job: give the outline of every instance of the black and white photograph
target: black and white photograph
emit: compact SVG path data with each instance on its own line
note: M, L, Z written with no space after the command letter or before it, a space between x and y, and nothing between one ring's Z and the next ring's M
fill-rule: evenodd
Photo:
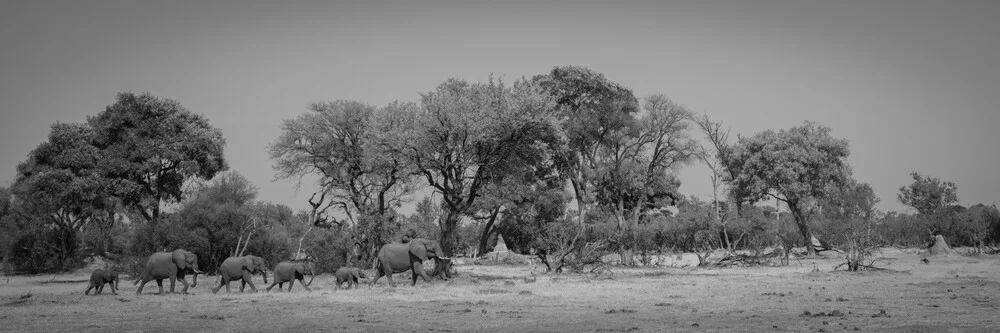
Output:
M0 332L1000 332L1000 0L510 0L286 0L13 0L0 5Z

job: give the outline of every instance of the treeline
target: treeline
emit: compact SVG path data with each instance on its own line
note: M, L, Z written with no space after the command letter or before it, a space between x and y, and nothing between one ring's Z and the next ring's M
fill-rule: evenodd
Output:
M209 271L228 256L243 253L259 255L271 262L312 255L321 271L348 264L366 268L380 246L406 236L439 239L446 255L485 253L502 234L511 250L539 255L551 269L574 268L607 252L618 252L626 266L662 251L755 250L803 243L812 253L813 236L833 246L857 243L908 246L923 245L931 232L944 234L953 244L985 247L1000 241L1000 217L995 206L957 206L956 185L914 173L914 183L901 188L898 200L918 210L917 214L882 213L875 208L878 199L868 184L853 178L848 162L849 142L832 136L830 129L812 122L782 130L769 130L732 140L726 127L659 94L638 98L631 90L585 67L563 66L543 74L508 82L493 78L482 84L450 79L413 102L396 101L382 107L346 100L310 104L307 113L281 123L281 134L268 148L279 178L315 179L309 209L297 213L284 206L258 201L256 188L239 174L227 171L222 132L175 101L146 94L121 93L113 104L81 124L54 123L48 137L18 167L17 179L0 194L0 245L7 271L39 272L65 270L80 265L82 257L100 255L133 272L152 251L180 248L195 251ZM707 201L678 193L677 169L708 166L714 195ZM405 217L399 210L405 198L428 186L434 191L433 198L417 198L416 212ZM770 203L781 202L780 213Z

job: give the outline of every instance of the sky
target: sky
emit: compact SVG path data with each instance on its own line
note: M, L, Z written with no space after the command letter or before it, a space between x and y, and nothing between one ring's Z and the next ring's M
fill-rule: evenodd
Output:
M509 80L541 74L561 65L584 65L633 90L638 97L662 93L696 113L705 114L730 126L734 137L816 121L850 142L850 162L856 179L872 184L883 210L908 210L895 198L899 188L912 182L911 170L957 184L960 204L998 203L1000 191L1000 53L1000 1L921 1L899 0L845 1L434 1L282 1L277 5L248 1L4 1L0 11L0 185L10 185L18 165L45 137L54 122L82 122L105 109L120 91L144 92L176 100L223 131L229 165L259 187L261 199L303 210L314 184L276 178L266 147L279 136L281 122L304 113L309 102L349 99L382 106L394 100L413 101L450 77L481 82L494 73ZM694 163L679 170L682 193L707 198L712 194L706 166Z

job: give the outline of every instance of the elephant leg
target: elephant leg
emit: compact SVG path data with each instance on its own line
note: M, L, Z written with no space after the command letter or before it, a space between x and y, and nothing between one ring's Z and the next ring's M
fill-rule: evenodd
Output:
M257 288L255 286L252 281L252 274L249 272L243 272L243 273L241 289L241 293L242 293L245 286L249 285L252 293L256 293L257 292Z
M175 293L175 284L177 279L176 276L172 275L169 278L170 285L169 292L170 294Z
M188 291L189 284L187 283L185 278L182 277L177 279L182 283L182 288L183 286L181 293L183 294L187 294L187 289Z
M425 282L430 283L432 283L430 279L427 275L422 266L422 263L415 263L412 265L413 277L413 285L415 285L416 280L417 276L419 276L423 278Z
M377 269L375 276L376 275L375 279L371 281L370 286L371 287L373 288L375 283L384 275L381 269Z
M291 292L292 290L293 284L294 286L294 282L296 279L297 278L293 276L291 280L289 281L289 285L288 292ZM301 283L301 280L300 281Z
M113 295L117 295L117 289L114 283L115 282L109 282L109 287L111 290Z
M387 279L389 283L390 287L395 288L396 286L392 277L393 275L393 271L388 265L388 264L383 263L383 264L379 272L380 276L384 274Z
M164 292L163 283L163 279L157 279L156 281L159 288L159 290L158 295L162 295L161 296L165 294Z
M142 280L140 285L139 286L136 291L136 295L141 295L144 285L148 282L150 281L148 280Z
M104 285L103 286L103 282L102 284L98 285L96 289L95 295L100 295L102 293Z
M88 287L85 292L85 295L89 295L89 292L93 289L95 288L93 283L92 283L88 285Z
M278 285L278 280L276 279L272 279L272 281L271 285L267 287L265 291L268 292L276 285ZM279 287L279 291L281 289L280 285Z
M213 288L212 289L213 294L217 294L217 292L221 289L223 285L227 285L225 281L225 276L223 272L221 277L220 275L219 285ZM228 288L227 290L227 294L229 292Z
M305 282L303 277L298 278L298 279L300 283L307 291L307 292L311 292L311 290L307 284Z

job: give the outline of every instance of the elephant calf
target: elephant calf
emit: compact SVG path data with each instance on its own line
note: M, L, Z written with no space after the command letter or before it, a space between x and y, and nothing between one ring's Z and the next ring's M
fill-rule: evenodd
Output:
M283 288L283 283L288 282L289 286L288 291L290 292L294 283L293 280L297 279L307 291L311 291L309 287L311 284L316 274L312 262L306 261L285 261L277 264L273 272L273 283L265 290L269 292L275 285L279 285L279 290ZM308 275L311 275L309 283L304 283L304 275Z
M93 289L95 289L95 295L101 294L104 288L104 284L108 284L110 286L112 294L117 295L117 286L119 281L118 272L101 269L95 269L92 273L88 287L85 292L85 295L89 295L89 292Z
M334 274L336 278L335 289L340 289L340 286L345 282L347 282L347 286L346 290L351 288L352 284L357 288L359 280L363 278L367 280L369 285L371 285L371 279L366 276L363 270L359 268L353 267L340 267Z
M251 279L253 274L260 273L263 277L264 283L268 283L266 271L267 271L267 266L263 258L255 256L244 256L240 257L229 257L222 263L219 270L220 274L220 284L211 291L216 294L224 285L228 294L230 291L229 282L237 280L241 280L240 292L244 291L245 287L249 284L252 292L256 293L257 289Z

